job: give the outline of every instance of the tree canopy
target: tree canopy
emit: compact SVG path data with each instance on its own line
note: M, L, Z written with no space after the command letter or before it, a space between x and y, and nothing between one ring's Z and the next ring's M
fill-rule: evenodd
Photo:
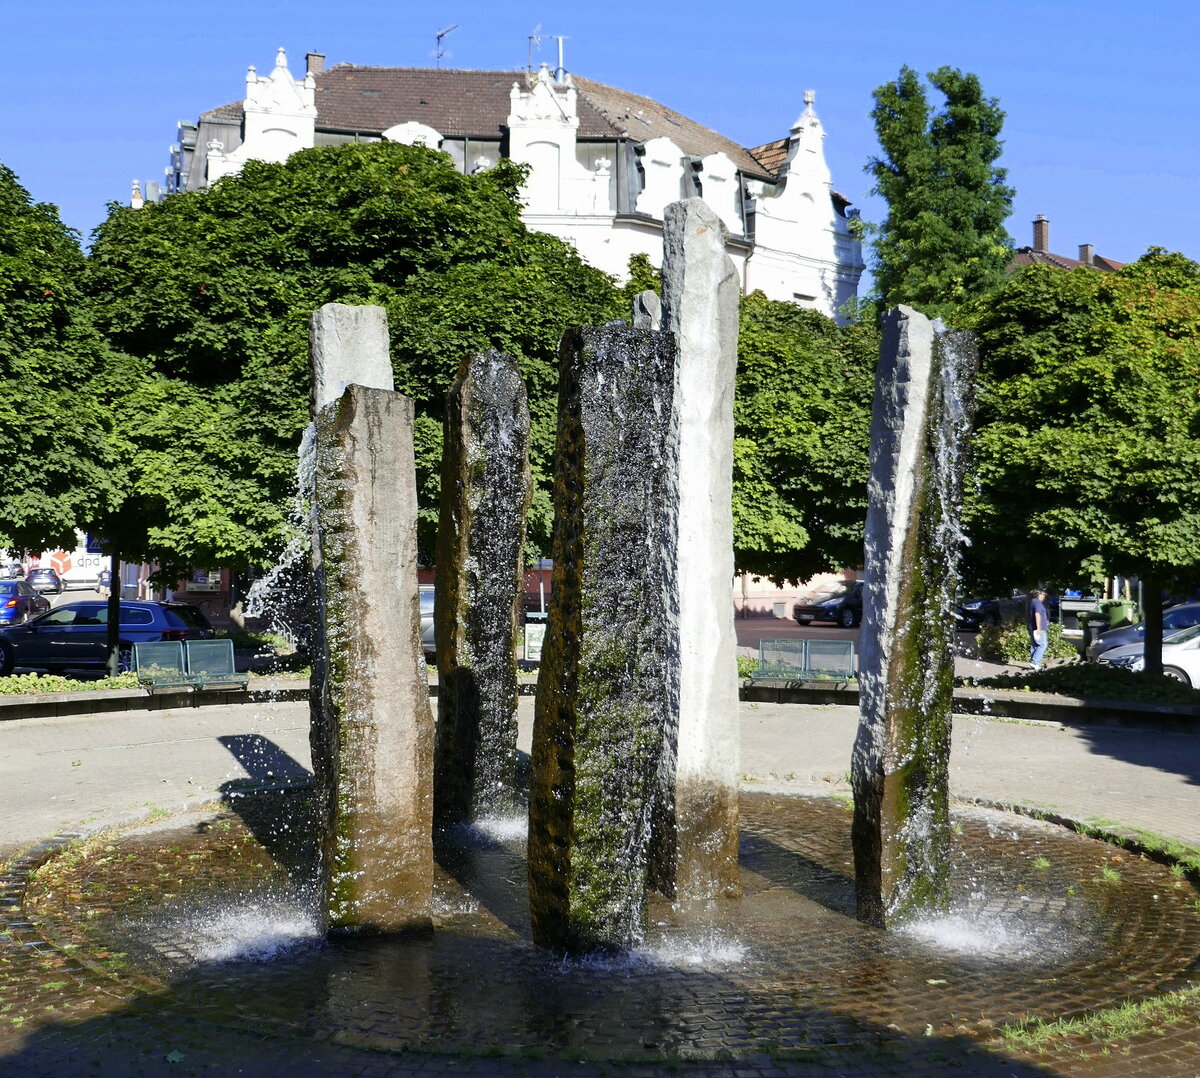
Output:
M981 363L976 454L980 489L968 508L974 544L968 560L979 576L998 582L1011 579L1077 581L1085 558L1099 559L1109 573L1141 577L1147 587L1149 625L1160 585L1194 587L1200 579L1200 266L1177 254L1153 248L1142 259L1111 275L1083 269L1065 272L1035 265L1016 275L975 307L972 320L979 337ZM1147 663L1154 661L1148 632Z
M5 390L0 397L0 458L5 464L0 490L0 547L15 551L75 545L74 527L84 526L114 503L120 481L108 413L88 383L105 364L105 348L89 328L80 300L79 284L85 262L75 234L63 225L54 206L34 202L9 168L0 165L0 376Z
M873 116L882 154L871 159L867 167L874 179L873 192L887 201L887 218L873 229L875 287L883 309L906 303L932 317L949 315L958 304L999 284L1012 255L1012 241L1004 227L1015 191L1006 184L1006 170L996 165L1002 150L1000 135L1004 114L995 98L985 97L978 77L944 66L928 75L930 85L945 98L942 107L934 112L917 72L904 66L896 80L875 89Z
M820 313L769 299L759 291L743 299L740 314L739 357L735 406L734 485L735 556L738 569L777 579L803 580L817 572L861 564L869 456L868 443L875 368L879 345L878 331L869 322L841 328Z
M549 536L548 478L554 436L557 344L564 325L607 321L617 313L617 293L609 277L585 265L565 243L523 227L516 195L524 172L506 161L478 175L461 175L445 155L420 147L380 143L306 149L282 164L254 162L203 192L179 195L138 210L114 206L96 234L86 279L96 326L124 356L114 404L119 426L130 432L128 494L110 535L122 554L157 560L174 569L187 565L240 567L268 563L282 546L300 436L308 421L308 320L313 310L328 302L379 304L387 308L396 385L417 403L416 443L422 534L433 549L444 394L465 354L492 347L514 354L528 383L533 421L533 466L541 483L530 528L535 544Z

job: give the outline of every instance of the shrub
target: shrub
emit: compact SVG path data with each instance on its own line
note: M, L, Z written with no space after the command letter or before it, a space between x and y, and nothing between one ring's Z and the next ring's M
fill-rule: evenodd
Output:
M138 689L137 675L133 673L121 674L114 678L108 677L93 681L80 681L58 675L40 675L36 673L0 677L0 695L41 694L67 692L80 692L111 689Z
M1029 661L1030 649L1028 632L1023 625L984 626L976 638L980 656L985 660L1010 664ZM1079 652L1076 644L1065 637L1061 624L1052 623L1049 628L1049 641L1046 653L1046 659L1079 659Z
M1025 672L1015 675L1000 675L974 682L977 686L1004 689L1018 689L1061 694L1078 698L1195 706L1200 703L1200 692L1176 680L1163 676L1155 676L1099 664L1079 663L1033 672Z
M758 668L760 664L758 659L752 656L742 655L736 655L738 678L743 679L751 678Z

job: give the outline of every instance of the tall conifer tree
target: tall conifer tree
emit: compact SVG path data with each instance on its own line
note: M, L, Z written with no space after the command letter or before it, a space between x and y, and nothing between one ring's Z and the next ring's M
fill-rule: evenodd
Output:
M1015 191L1006 184L1006 170L997 166L1002 147L1000 135L1004 114L995 98L985 97L978 77L945 66L929 74L930 84L946 98L941 110L933 112L918 74L906 66L897 78L874 91L873 118L883 155L871 159L868 168L876 181L872 192L885 198L889 210L883 223L874 229L875 276L877 292L884 308L904 302L932 316L948 316L959 303L985 292L1001 280L1012 254L1012 241L1004 226Z

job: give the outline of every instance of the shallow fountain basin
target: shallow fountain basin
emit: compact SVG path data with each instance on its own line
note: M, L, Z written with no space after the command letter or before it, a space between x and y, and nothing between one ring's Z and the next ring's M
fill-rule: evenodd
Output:
M702 1058L865 1042L925 1034L985 1037L1001 1022L1079 1013L1182 985L1200 960L1200 919L1194 911L1195 887L1159 866L1049 825L995 812L965 809L955 814L955 906L945 917L886 934L855 921L848 807L839 801L762 795L742 796L742 897L683 910L652 900L645 943L630 954L569 961L536 949L529 938L521 825L510 820L444 835L439 850L435 933L425 937L325 942L315 936L309 903L311 864L303 793L238 798L221 818L181 830L129 834L72 866L60 865L32 883L26 902L53 941L78 944L75 954L126 954L135 971L115 995L163 996L173 1009L212 1021L370 1048L579 1054L595 1059Z

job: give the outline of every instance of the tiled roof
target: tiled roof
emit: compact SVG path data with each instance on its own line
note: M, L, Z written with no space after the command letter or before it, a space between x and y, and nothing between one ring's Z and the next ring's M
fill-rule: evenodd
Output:
M379 134L400 122L419 121L447 136L499 138L509 113L512 83L526 83L527 77L523 71L474 71L446 69L379 67L338 64L315 75L319 130ZM670 138L688 155L703 156L723 151L744 174L770 180L775 174L743 146L649 98L577 76L572 76L577 95L580 139L615 139L625 135L639 143L662 135ZM202 119L237 120L243 115L240 101L205 112Z
M1027 246L1017 249L1009 264L1009 269L1014 270L1028 265L1041 264L1067 270L1083 267L1093 268L1109 272L1121 269L1125 264L1098 256L1094 256L1090 264L1080 260Z
M724 152L744 174L770 180L774 175L746 148L652 99L577 76L572 76L581 104L586 101L605 119L613 130L624 133L638 143L657 137L667 136L687 154L704 157L717 152ZM581 130L583 125L583 108L580 108Z
M752 148L748 151L760 164L764 170L773 176L777 174L786 159L789 138L782 138L757 147Z

